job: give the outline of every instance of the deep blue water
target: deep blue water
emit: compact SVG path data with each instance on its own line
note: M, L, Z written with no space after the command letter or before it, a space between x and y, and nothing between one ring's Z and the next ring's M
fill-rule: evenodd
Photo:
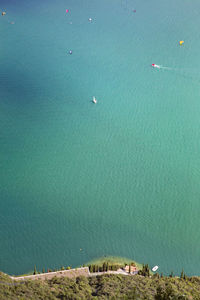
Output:
M183 267L187 274L199 274L200 222L199 215L200 183L200 57L199 20L200 3L196 0L192 2L184 0L170 1L122 0L64 1L60 0L32 1L1 1L1 10L6 9L6 16L0 17L1 46L0 51L0 182L0 270L13 274L27 273L36 265L38 269L82 264L96 257L110 255L129 257L137 261L159 266L163 273L175 272L179 274ZM170 69L152 69L152 62ZM94 95L99 102L95 105L90 102ZM185 40L184 45L180 47L179 40Z

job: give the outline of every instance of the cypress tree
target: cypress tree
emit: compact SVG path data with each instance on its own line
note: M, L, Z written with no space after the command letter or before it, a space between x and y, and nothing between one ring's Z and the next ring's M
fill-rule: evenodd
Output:
M155 273L152 277L152 278L156 278L159 279L160 277L159 273Z
M150 275L150 271L148 263L146 266L146 275L149 276Z
M43 268L42 271L42 273L45 273L45 268Z
M173 276L173 272L172 270L169 276L170 277L172 278Z
M145 276L149 276L150 274L150 269L148 264L146 264L145 267Z
M107 273L108 269L108 263L105 263L105 270Z
M182 280L184 276L184 270L182 269L180 277Z
M105 270L106 272L106 266L105 261L102 266L103 273Z
M107 262L106 267L106 271L110 270L109 269L109 266Z
M37 273L36 266L35 264L34 266L34 270L33 275L35 275Z

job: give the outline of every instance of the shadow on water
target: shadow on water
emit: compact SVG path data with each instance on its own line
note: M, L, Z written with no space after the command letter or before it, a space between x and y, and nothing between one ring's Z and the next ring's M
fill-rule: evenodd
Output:
M11 67L2 67L1 65L0 69L0 73L1 93L2 99L3 99L8 103L12 103L14 104L16 100L18 105L20 104L27 105L33 100L34 100L38 93L39 88L39 84L37 82L37 78L32 76L31 77L31 72L26 70L20 69L15 66Z

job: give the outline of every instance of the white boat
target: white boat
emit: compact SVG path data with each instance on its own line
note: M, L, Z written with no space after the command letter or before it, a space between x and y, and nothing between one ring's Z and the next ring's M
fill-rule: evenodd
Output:
M152 269L153 272L157 271L159 267L158 266L154 266Z
M97 101L95 97L93 95L93 99L92 101L95 105L97 102Z
M157 68L159 68L160 70L161 66L160 65L152 64L152 67Z

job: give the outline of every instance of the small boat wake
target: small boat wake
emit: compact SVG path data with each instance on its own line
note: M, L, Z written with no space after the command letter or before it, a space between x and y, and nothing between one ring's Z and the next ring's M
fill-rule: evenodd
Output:
M187 68L181 67L178 68L174 67L173 68L169 67L155 64L151 64L151 67L158 69L168 70L171 71L178 76L180 76L188 80L188 79L194 81L192 82L196 82L200 83L200 78L199 80L200 74L199 69L191 67L185 67Z
M151 66L154 68L161 69L172 70L172 68L163 66L162 65L158 65L153 63Z

